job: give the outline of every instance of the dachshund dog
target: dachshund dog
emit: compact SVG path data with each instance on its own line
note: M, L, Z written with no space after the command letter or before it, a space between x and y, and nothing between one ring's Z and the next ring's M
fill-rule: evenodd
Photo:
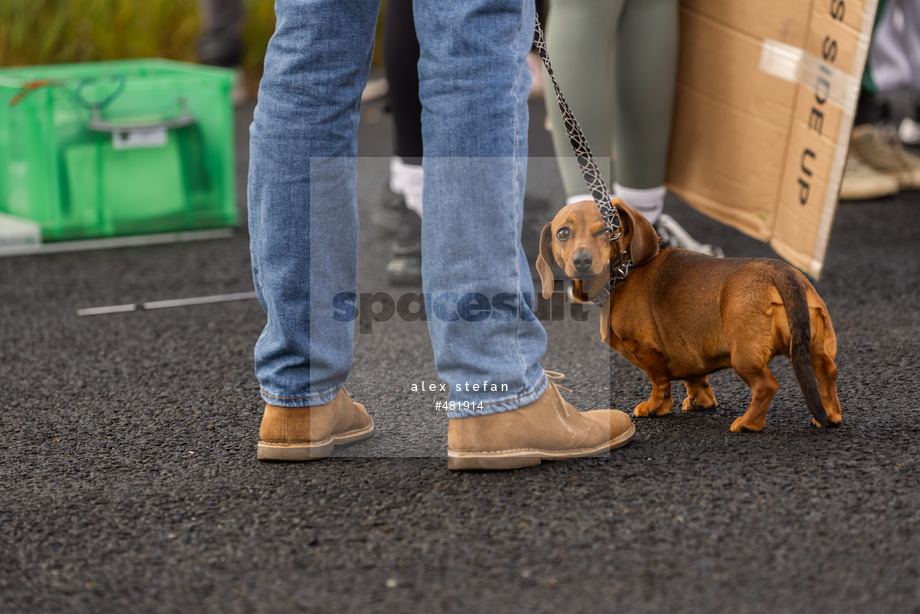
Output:
M672 410L671 380L683 380L688 394L681 407L686 410L715 408L717 403L707 378L713 372L732 367L751 389L751 402L745 414L732 422L731 431L760 431L765 425L766 411L779 386L767 365L778 354L788 355L815 426L838 425L841 421L841 410L836 388L836 337L825 304L803 273L776 259L717 258L675 248L659 249L659 238L649 221L617 199L613 202L622 224L621 249L635 266L612 290L601 310L601 339L635 365L644 370L654 386L649 398L635 407L634 416L665 415ZM583 201L565 206L543 229L537 266L545 299L554 292L553 260L573 281L574 294L582 300L599 294L611 278L611 263L620 260L616 244L608 241L601 213L593 201Z

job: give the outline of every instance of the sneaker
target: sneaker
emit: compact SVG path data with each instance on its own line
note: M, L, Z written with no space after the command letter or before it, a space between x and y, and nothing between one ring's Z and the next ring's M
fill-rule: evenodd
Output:
M369 79L362 92L361 101L362 103L380 99L387 95L389 91L389 84L385 77L378 77L380 78Z
M353 401L342 388L331 402L317 406L292 408L266 405L260 428L257 456L259 460L299 461L314 460L330 456L336 446L358 441L372 437L374 430L373 420L362 405Z
M404 196L391 190L387 183L384 187L380 205L374 208L371 215L372 220L379 230L387 234L392 234L397 232L402 228L405 214L409 211Z
M892 177L896 179L901 190L913 190L920 189L920 157L907 151L898 139L897 132L894 126L888 125L865 124L853 128L850 144L850 148L867 164L879 172Z
M900 123L898 129L898 136L903 145L910 147L916 147L920 146L920 95L912 100L910 114L904 117Z
M635 434L635 427L629 415L621 411L605 409L580 412L562 398L554 379L562 377L548 372L551 381L542 395L532 403L512 411L454 419L450 419L448 431L448 470L504 470L538 465L543 460L562 460L603 454L628 444Z
M398 286L413 286L417 287L422 285L421 266L421 251L417 255L399 256L394 257L386 264L386 273L388 281L392 284Z
M670 216L665 214L661 214L658 220L654 225L656 231L660 238L660 246L662 250L668 247L675 247L721 258L725 255L721 248L707 244L703 244L697 241L675 220Z
M397 238L392 247L393 257L386 266L387 279L394 285L421 285L421 260L422 256L421 245L421 217L414 211L408 208L403 212L401 229Z
M854 149L850 148L847 154L839 195L839 200L868 200L881 198L899 193L900 187L898 180L892 176L884 174L863 162Z
M913 147L920 146L920 122L919 122L911 117L905 117L901 122L898 129L898 135L902 143L908 146Z

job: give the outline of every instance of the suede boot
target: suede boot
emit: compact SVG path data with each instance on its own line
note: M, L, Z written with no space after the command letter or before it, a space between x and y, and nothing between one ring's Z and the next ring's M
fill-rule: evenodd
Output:
M551 382L545 392L533 403L512 411L450 420L448 434L448 468L454 470L494 470L511 469L537 465L543 460L560 460L601 454L627 444L634 436L635 428L628 414L615 410L596 410L580 413L562 398L555 384Z
M369 438L374 432L373 420L362 405L353 401L341 388L335 398L325 405L291 408L266 405L260 429L257 458L261 460L302 461L328 457L336 446Z

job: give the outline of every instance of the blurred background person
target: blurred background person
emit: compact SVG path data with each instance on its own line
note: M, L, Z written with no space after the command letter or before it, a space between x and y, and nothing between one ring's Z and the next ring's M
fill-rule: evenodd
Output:
M920 91L920 4L915 0L880 0L875 28L861 87L840 193L840 200L875 199L903 191L920 189L920 157L905 148L903 144L920 145L920 110L917 96ZM898 127L893 116L891 105L893 96L906 90L912 95L911 109Z
M233 92L234 103L238 104L245 100L247 96L241 71L244 50L243 37L243 30L245 14L242 0L198 0L203 25L197 45L198 61L203 64L233 69L237 71Z
M619 197L653 223L664 244L721 256L720 248L698 242L671 217L663 213L666 190L665 183L676 83L678 44L678 0L549 0L545 32L547 47L560 86L591 147L614 197ZM568 203L591 198L571 148L553 88L545 87L545 102L550 120L554 147ZM601 163L609 159L609 168L605 169Z

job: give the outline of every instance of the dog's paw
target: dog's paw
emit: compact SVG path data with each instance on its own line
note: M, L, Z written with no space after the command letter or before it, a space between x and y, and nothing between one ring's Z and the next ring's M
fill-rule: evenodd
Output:
M746 422L744 416L743 416L736 419L731 426L731 432L739 433L744 431L757 432L761 431L765 425L764 423L752 422Z
M684 380L687 396L683 402L682 407L684 411L704 410L713 409L718 406L713 390L708 381L708 377Z
M718 405L718 401L717 403L714 399L711 404L707 405L699 404L695 402L692 398L688 396L684 400L682 404L682 411L699 411L715 409Z
M826 426L830 428L836 427L841 425L842 420L838 415L833 420L829 415L828 421ZM816 420L812 417L812 424L817 428L822 428L822 425Z
M673 405L673 400L669 397L667 402L660 403L656 405L648 401L643 402L636 406L633 413L634 417L663 416L670 413Z

